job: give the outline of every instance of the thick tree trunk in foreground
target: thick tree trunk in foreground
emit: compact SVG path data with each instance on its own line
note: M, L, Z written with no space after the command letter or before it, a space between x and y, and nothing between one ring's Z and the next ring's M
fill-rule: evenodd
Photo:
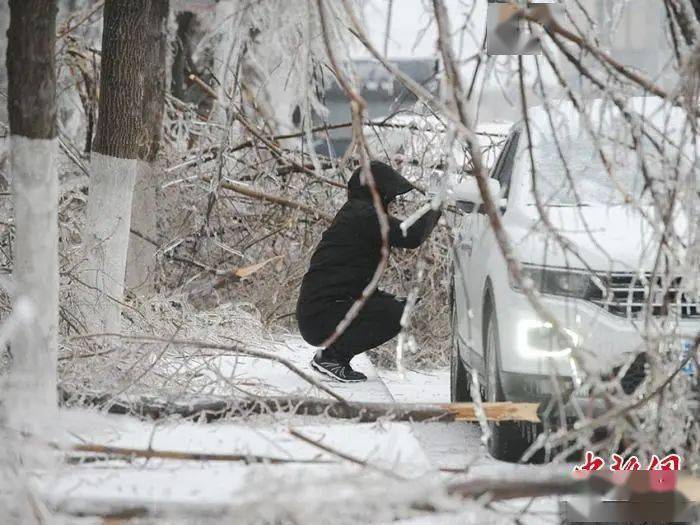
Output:
M103 155L117 158L153 161L158 150L163 110L165 43L168 0L106 0L104 11L101 74L101 94L99 102L99 119L92 149Z
M11 18L8 33L7 63L8 73L8 108L11 138L10 166L14 200L16 242L13 275L15 290L11 345L13 362L6 406L9 426L41 434L40 429L48 427L57 407L56 386L56 367L58 304L58 256L57 252L58 226L57 221L58 181L55 169L56 143L56 81L54 56L57 6L55 0L12 0L10 4Z
M39 521L31 506L31 496L24 481L23 469L38 467L49 470L53 453L38 440L49 440L55 424L57 408L56 383L56 364L58 309L58 226L57 222L58 182L55 166L56 148L56 82L54 57L57 9L55 0L11 0L6 60L8 76L8 112L10 127L10 174L15 216L15 244L12 276L14 288L13 311L3 328L10 331L12 363L0 416L0 511L3 523L33 523ZM23 438L24 431L33 438Z
M88 287L86 310L88 325L94 331L119 332L120 318L133 205L136 201L137 208L154 214L155 202L144 202L140 193L134 200L134 189L139 173L152 173L150 166L155 158L159 143L163 109L165 46L168 0L106 0L104 11L99 117L93 147L86 227L84 240L87 256L82 279ZM136 261L147 263L152 254L142 254L134 247ZM137 216L149 218L148 212Z

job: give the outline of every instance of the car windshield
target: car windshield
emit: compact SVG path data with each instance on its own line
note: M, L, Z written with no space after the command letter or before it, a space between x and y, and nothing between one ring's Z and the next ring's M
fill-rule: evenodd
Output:
M642 173L639 167L637 154L630 149L620 145L604 144L600 146L610 166L610 173L605 167L598 150L592 141L583 139L577 140L559 140L559 145L552 141L538 144L533 150L536 173L534 185L541 202L547 205L562 206L597 204L617 204L623 202L625 194L637 197L641 192L643 185ZM529 157L525 160L529 163Z
M639 137L639 147L635 149L630 136L619 123L611 122L606 127L610 135L599 133L597 143L584 131L573 126L568 129L559 129L555 140L549 128L544 131L537 130L534 134L533 154L535 169L534 181L531 175L531 163L525 140L519 149L517 164L531 187L529 200L534 203L534 189L542 204L550 206L615 205L640 197L645 187L645 167L648 177L662 183L677 169L682 174L697 172L699 153L697 145L691 134L684 132L683 121L672 120L657 128L665 132L648 129L653 141L646 134Z

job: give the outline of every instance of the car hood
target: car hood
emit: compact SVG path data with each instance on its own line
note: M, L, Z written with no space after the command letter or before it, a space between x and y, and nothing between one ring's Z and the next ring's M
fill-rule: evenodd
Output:
M555 234L551 233L541 219L537 209L534 205L524 207L516 213L507 214L504 223L513 240L522 263L583 269L589 268L600 272L628 272L640 270L647 271L652 269L659 243L662 220L652 208L647 207L639 209L627 206L546 207L549 223L567 243L571 243L578 255L563 249ZM674 218L674 232L683 238L687 234L688 218L680 211ZM650 223L659 224L657 232Z

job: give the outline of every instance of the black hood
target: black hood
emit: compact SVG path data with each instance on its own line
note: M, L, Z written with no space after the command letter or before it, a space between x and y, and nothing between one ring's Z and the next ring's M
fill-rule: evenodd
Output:
M378 161L372 161L370 164L371 172L380 195L382 199L385 203L391 202L397 196L408 192L415 188L402 176L388 164ZM368 185L363 184L361 180L361 168L358 167L354 172L348 183L348 199L362 199L371 200L371 193Z

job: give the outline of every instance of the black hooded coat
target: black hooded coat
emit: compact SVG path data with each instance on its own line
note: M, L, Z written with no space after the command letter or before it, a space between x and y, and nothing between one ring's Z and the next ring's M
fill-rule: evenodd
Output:
M380 261L382 244L379 222L369 187L364 185L359 167L348 181L348 200L338 212L329 228L325 231L311 259L309 268L303 279L296 312L301 334L311 345L319 345L329 336L370 281ZM399 324L405 301L378 290L367 302L356 318L329 350L337 353L337 357L349 360L352 356L379 345L395 336L400 330ZM404 235L400 227L401 220L389 215L389 246L411 249L417 248L428 236L435 226L440 215L440 211L429 211L411 226ZM398 196L412 190L413 186L390 166L374 160L370 165L374 180L385 207Z

